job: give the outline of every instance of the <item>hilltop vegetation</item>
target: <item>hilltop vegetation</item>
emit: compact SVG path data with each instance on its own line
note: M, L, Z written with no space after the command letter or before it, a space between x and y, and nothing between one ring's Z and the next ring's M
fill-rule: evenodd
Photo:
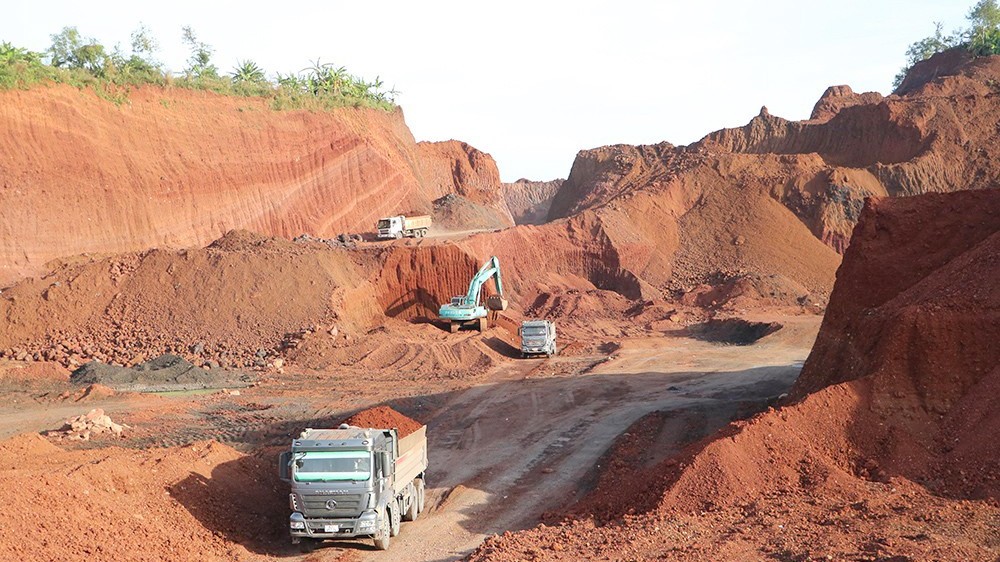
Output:
M190 26L183 28L183 40L190 52L186 67L176 76L155 58L159 42L141 25L131 36L129 53L117 45L110 50L93 38L84 37L75 27L67 27L52 36L52 45L43 52L30 51L7 42L0 43L0 89L27 88L34 84L49 82L69 84L81 88L91 87L100 95L117 103L126 101L129 89L136 86L149 85L207 90L226 95L263 97L270 99L273 109L328 109L345 106L368 107L390 110L395 108L396 90L386 90L382 81L377 77L371 82L349 73L346 68L317 60L301 71L284 75L277 73L272 78L252 60L242 60L228 73L221 72L212 59L213 51L211 46L199 40Z
M967 28L955 30L949 35L944 35L942 23L936 21L934 34L911 44L906 53L909 62L895 77L893 87L898 88L909 70L913 65L938 53L955 48L964 48L974 56L1000 55L1000 6L996 0L981 0L973 6L967 16L969 23Z

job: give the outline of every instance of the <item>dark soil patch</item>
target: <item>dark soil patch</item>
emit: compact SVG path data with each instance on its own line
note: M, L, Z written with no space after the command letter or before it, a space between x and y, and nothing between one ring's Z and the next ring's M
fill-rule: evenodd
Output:
M713 319L706 322L689 326L688 330L691 336L699 340L732 345L749 345L768 335L776 332L782 328L782 324L774 322L768 323L748 321L740 318L728 318L726 319Z
M71 382L78 384L100 384L121 391L131 391L148 392L247 386L252 381L250 376L220 369L207 370L196 366L181 357L170 354L164 354L159 357L132 367L122 367L95 361L89 362L72 373Z

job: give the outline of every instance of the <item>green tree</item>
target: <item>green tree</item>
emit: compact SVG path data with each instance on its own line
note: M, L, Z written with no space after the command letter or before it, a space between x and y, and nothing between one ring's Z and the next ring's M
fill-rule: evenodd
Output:
M1000 8L996 0L980 0L970 11L967 17L971 25L967 32L968 47L971 52L978 56L983 56L995 54L1000 54Z
M186 76L197 78L218 78L218 68L211 61L213 50L210 45L198 40L190 26L186 26L181 30L183 31L182 40L190 48L191 56L188 60L188 66L185 70Z
M66 68L84 69L97 76L103 76L108 59L105 48L94 39L82 37L76 27L66 27L59 33L51 36L53 42L48 51L50 58L50 64L55 67Z

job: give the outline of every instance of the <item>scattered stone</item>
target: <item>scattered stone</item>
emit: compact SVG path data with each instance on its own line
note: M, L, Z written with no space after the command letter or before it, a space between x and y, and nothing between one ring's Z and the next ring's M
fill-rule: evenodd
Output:
M125 425L115 423L101 408L94 408L86 414L68 419L60 429L45 432L46 436L61 439L87 441L93 436L97 435L110 434L117 438L121 437L125 429L130 429Z

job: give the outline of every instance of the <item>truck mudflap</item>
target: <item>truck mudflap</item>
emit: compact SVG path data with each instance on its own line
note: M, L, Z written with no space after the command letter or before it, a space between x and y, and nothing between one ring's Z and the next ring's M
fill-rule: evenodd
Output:
M363 514L357 518L322 519L314 518L306 519L301 513L295 512L291 514L289 522L291 537L304 537L320 539L348 538L373 535L377 533L379 520L376 512L372 511Z

